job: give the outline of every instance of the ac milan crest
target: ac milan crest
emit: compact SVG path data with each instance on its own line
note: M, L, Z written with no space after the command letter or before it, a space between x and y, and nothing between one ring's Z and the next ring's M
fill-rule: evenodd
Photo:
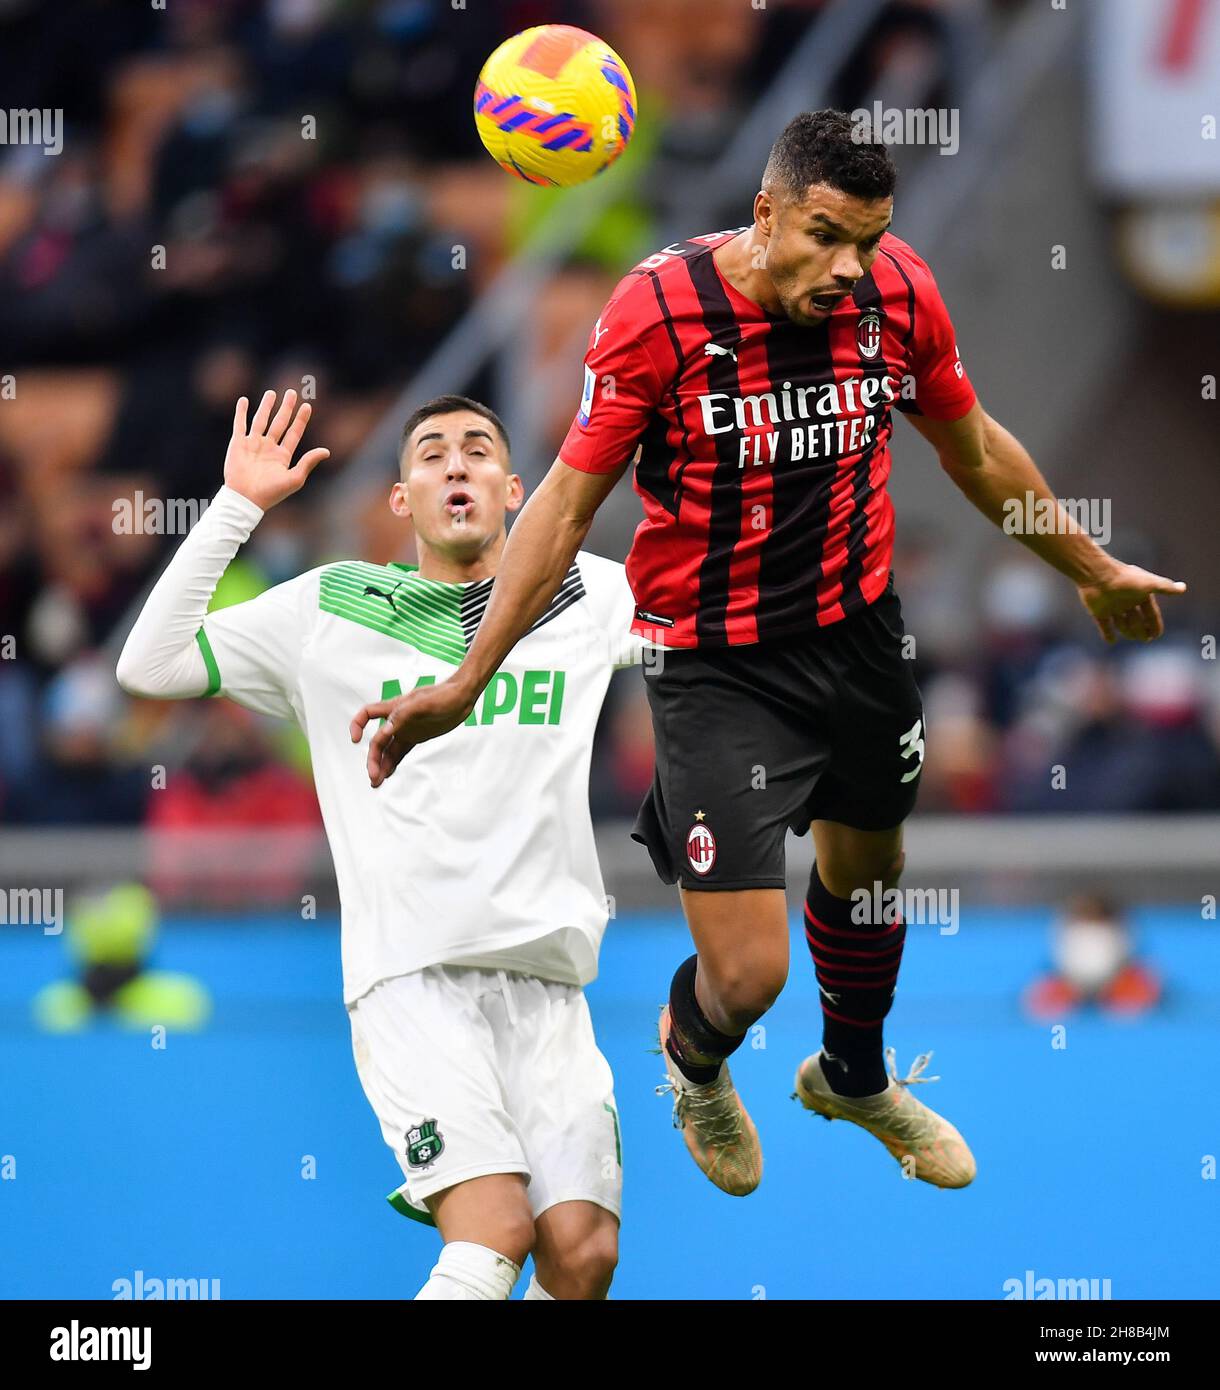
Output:
M714 865L716 854L716 841L711 829L699 821L692 825L687 837L686 846L688 862L693 872L702 876L710 872Z
M860 314L857 326L857 343L860 355L868 361L876 358L881 349L882 335L880 311L875 308L867 308Z

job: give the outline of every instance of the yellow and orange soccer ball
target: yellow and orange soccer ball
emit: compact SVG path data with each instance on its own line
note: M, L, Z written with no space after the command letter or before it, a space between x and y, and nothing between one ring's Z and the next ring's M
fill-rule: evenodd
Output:
M592 33L576 27L554 24L532 27L503 42L487 60L475 88L474 109L478 134L488 151L508 173L535 185L569 187L599 174L619 157L632 137L636 119L636 95L630 71L614 50Z

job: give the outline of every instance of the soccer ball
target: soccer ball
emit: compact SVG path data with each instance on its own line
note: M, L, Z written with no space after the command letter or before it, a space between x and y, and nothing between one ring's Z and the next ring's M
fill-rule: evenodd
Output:
M597 175L617 159L632 137L636 116L636 99L633 81L625 63L606 43L584 29L552 23L527 29L502 43L486 61L475 88L474 109L477 129L484 146L505 170L529 184L569 187Z

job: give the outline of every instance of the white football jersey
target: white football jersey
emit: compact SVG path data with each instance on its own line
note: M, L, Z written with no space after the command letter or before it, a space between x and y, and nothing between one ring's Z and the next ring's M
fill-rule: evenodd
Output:
M366 769L369 730L361 746L350 742L349 721L362 705L445 679L462 660L486 606L493 580L456 584L422 579L414 566L343 562L322 566L244 603L207 615L198 639L208 669L209 689L261 713L295 718L306 734L341 898L344 995L349 1004L384 979L440 963L511 969L582 986L593 978L608 913L587 802L593 736L611 673L640 659L642 643L630 633L635 604L622 565L581 551L550 607L497 671L464 725L413 750L379 789L370 787Z

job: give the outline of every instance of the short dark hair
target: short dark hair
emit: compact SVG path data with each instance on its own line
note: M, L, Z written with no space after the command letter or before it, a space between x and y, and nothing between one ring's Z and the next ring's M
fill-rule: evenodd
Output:
M772 148L762 180L764 189L783 191L799 199L810 185L824 183L852 196L873 200L893 195L898 171L885 145L872 142L871 127L840 110L826 109L799 114L789 122Z
M480 415L492 424L502 440L506 454L511 454L511 446L506 428L499 416L487 405L461 394L446 394L434 398L416 409L407 420L401 434L399 448L400 464L403 451L415 429L425 420L434 416L466 410Z

